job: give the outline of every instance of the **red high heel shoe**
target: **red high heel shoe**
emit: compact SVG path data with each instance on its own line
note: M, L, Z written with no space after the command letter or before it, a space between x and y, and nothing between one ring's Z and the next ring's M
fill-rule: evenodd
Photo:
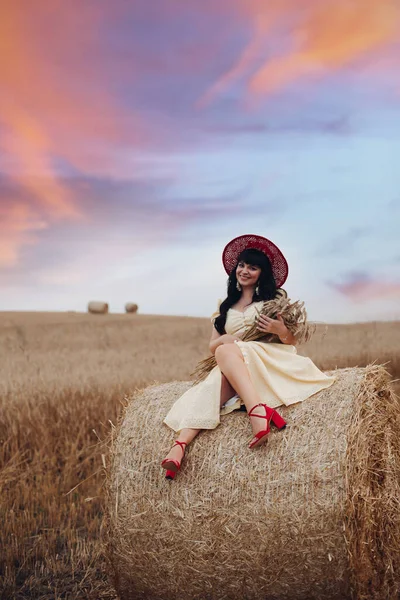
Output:
M271 418L271 422L280 430L285 428L287 424L285 420L283 418L276 410L269 407L267 407L268 411L272 413Z
M270 432L270 423L272 422L278 429L282 429L286 426L286 422L276 410L271 408L265 404L261 403L256 405L249 411L248 416L251 417L257 417L262 418L267 420L267 424L266 429L260 431L252 437L256 438L253 442L249 444L249 448L253 448L265 442L267 437ZM252 414L255 408L260 406L264 407L266 415Z
M176 472L170 471L172 470L167 470L166 473L165 478L171 480L173 480L175 478Z
M181 461L166 458L162 461L161 465L167 472L166 477L170 478L170 474L171 472L175 474L180 470L181 465ZM172 447L179 445L182 449L184 455L185 450L185 446L187 446L187 442L181 442L177 440ZM168 472L170 472L169 477L168 476ZM183 459L183 454L182 457Z

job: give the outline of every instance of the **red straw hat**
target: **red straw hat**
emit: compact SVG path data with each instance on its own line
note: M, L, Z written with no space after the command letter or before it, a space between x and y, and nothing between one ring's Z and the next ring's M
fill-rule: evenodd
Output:
M286 280L288 275L288 265L286 260L279 248L269 240L261 236L251 234L247 234L235 238L228 243L223 250L222 259L225 270L229 276L237 264L238 258L241 252L246 249L255 249L264 253L270 261L275 281L278 288L282 286Z

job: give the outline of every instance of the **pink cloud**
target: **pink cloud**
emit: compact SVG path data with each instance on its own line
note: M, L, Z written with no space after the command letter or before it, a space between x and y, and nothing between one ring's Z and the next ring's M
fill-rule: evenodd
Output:
M0 120L4 129L1 144L2 153L8 156L8 163L13 165L13 172L34 198L39 201L52 217L78 219L82 216L76 203L59 180L53 158L60 157L84 174L105 174L108 170L113 171L110 148L116 146L144 144L146 139L139 115L132 111L127 111L114 91L113 82L117 76L128 76L133 79L134 65L120 61L111 68L107 61L107 47L104 43L104 29L123 15L124 3L117 3L110 9L103 3L72 3L55 0L50 4L43 0L23 4L5 0L0 23L0 51L4 58L0 63L0 74L3 89L0 98Z
M16 201L12 206L0 206L0 268L10 268L17 265L21 247L28 245L36 244L37 239L37 232L48 228L48 223L38 215L36 211L25 203Z
M54 157L60 158L84 174L106 173L115 171L110 159L110 146L138 142L140 134L139 118L131 113L127 114L111 91L110 79L116 72L102 68L102 27L121 14L121 8L113 5L111 16L103 3L72 3L56 0L50 4L43 0L32 3L21 3L5 0L0 21L0 76L2 83L2 92L0 96L0 124L2 128L0 151L6 160L8 172L26 193L27 202L21 203L15 198L2 199L1 217L1 265L7 266L15 265L20 251L24 245L35 243L34 232L54 222L67 220L75 222L86 218L75 197L60 178L54 163Z
M377 278L373 278L364 273L355 273L350 275L347 282L340 284L331 284L336 290L354 302L362 302L371 301L379 299L383 299L400 298L400 282L393 282Z
M208 89L200 100L198 105L203 106L211 102L226 89L240 79L246 80L250 99L277 91L302 78L317 76L345 67L360 59L377 52L397 39L400 15L399 5L392 0L330 0L305 2L297 0L272 0L267 3L260 0L237 0L244 16L252 26L252 38L234 65L217 81ZM265 41L271 39L273 28L279 28L287 43L280 53L273 55L267 51Z

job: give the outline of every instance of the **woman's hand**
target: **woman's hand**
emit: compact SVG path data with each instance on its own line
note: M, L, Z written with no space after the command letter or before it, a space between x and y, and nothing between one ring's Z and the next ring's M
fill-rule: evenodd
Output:
M226 334L221 335L214 329L212 333L212 336L210 341L209 348L212 354L214 354L217 347L224 344L233 343L241 338L232 335Z
M260 314L258 318L258 324L257 328L261 331L267 333L272 333L277 335L281 338L286 338L290 332L286 326L282 317L279 313L277 316L277 319L273 319L262 314Z

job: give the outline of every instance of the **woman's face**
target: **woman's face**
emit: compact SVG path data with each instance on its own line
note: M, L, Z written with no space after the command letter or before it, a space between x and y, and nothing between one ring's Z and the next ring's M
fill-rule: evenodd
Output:
M257 266L246 263L243 261L239 261L236 270L236 276L238 281L242 287L256 287L259 277L261 273L261 268Z

